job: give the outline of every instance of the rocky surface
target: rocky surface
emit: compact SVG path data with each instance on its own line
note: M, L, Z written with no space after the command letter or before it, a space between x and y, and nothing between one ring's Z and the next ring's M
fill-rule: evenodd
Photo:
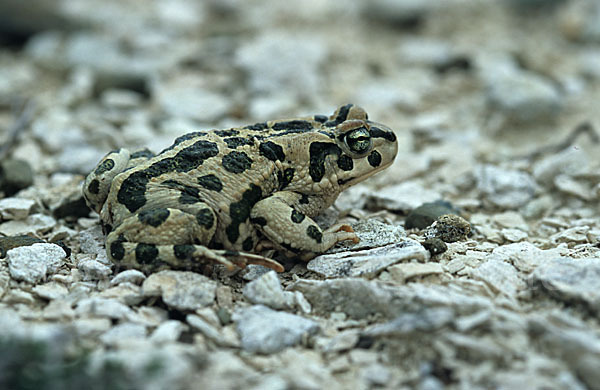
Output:
M137 0L28 2L27 10L18 0L0 2L0 328L0 388L8 388L146 388L275 388L279 389L464 388L600 389L600 110L600 8L595 0L445 0L310 1L295 5L274 0L189 2L182 0L142 3ZM217 267L209 274L165 270L151 275L116 268L107 261L98 216L85 208L79 189L84 176L107 151L121 147L161 150L184 132L241 125L264 120L317 113L326 114L347 101L364 106L370 116L394 128L400 142L398 158L388 170L345 192L318 222L327 225L339 221L352 224L362 242L339 246L307 263L290 261L281 275L257 265L235 273Z

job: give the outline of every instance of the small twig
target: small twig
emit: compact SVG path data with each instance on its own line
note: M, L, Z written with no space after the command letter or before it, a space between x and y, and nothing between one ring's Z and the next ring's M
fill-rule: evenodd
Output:
M28 100L22 105L22 109L16 120L12 126L8 129L8 135L6 140L0 147L0 160L6 158L11 149L15 146L17 142L21 132L28 126L32 119L35 104L34 104L32 100ZM15 109L15 115L17 110Z
M556 144L544 146L533 152L521 157L528 159L534 160L548 154L556 154L572 146L576 139L583 134L588 133L591 141L595 144L600 143L600 135L595 130L591 123L586 121L576 126L567 136L564 140Z

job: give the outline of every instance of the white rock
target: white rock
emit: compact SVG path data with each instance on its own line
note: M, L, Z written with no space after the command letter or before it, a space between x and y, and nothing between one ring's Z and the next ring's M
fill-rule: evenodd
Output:
M186 331L188 328L188 326L179 321L175 320L169 320L160 324L154 331L150 337L150 340L154 342L161 343L174 342L178 340L182 332Z
M133 323L122 323L113 327L100 336L100 341L109 346L116 346L129 343L133 341L146 339L147 334L146 327L142 325Z
M532 277L533 282L545 293L553 297L566 302L578 302L583 304L595 313L600 313L600 290L598 287L598 280L600 280L600 258L587 258L575 259L564 257L556 257L552 259L547 259L533 272Z
M361 242L355 244L350 241L343 242L327 251L328 254L342 252L350 250L354 251L362 249L368 249L380 247L401 242L406 242L410 247L410 242L406 238L406 230L400 225L393 225L373 219L366 219L351 223L353 229Z
M512 265L492 256L485 262L470 273L472 277L483 281L487 284L495 291L510 297L514 297L518 291L527 288L526 284L523 280L519 278L518 271Z
M225 334L215 327L200 317L194 314L189 314L186 318L187 323L192 327L197 330L202 334L209 340L213 342L219 346L231 348L239 348L239 343L237 339L233 340L230 338L225 336Z
M94 280L103 280L108 279L112 272L111 268L103 264L96 260L90 259L83 259L78 262L77 266L79 270L83 273L83 280L87 281Z
M32 291L42 298L49 300L54 300L59 299L64 297L68 294L68 290L63 284L55 282L51 282L44 284L35 286Z
M307 268L312 271L329 278L349 276L354 277L358 277L373 278L388 267L401 261L416 260L420 262L428 261L430 256L429 252L420 244L413 240L405 239L398 243L372 249L357 251L352 251L330 254L321 255L313 259L307 264Z
M271 270L244 286L243 291L244 296L251 302L255 304L262 304L274 309L289 309L294 307L295 300L294 293L288 292L284 292L276 273L277 272Z
M110 284L112 286L127 282L137 285L141 284L147 277L140 271L131 269L132 270L126 270L121 272L115 276L111 279Z
M235 313L233 317L240 335L241 339L242 348L249 352L256 353L269 354L278 352L290 346L298 344L304 336L316 334L319 330L319 325L314 321L295 315L283 312L275 311L261 305L256 305L241 310Z
M508 262L515 266L519 271L528 273L534 270L551 252L546 252L539 249L532 244L527 242L523 242L521 243L517 243L501 246L494 249L489 257L494 257L501 261Z
M75 310L77 315L82 316L108 317L109 318L121 320L126 320L134 317L134 313L132 309L115 299L100 298L94 297L92 298L86 298L78 302Z
M196 310L213 303L215 298L216 290L217 285L215 281L194 272L165 270L151 275L143 282L142 287L145 296L160 296L167 305L179 310Z
M522 122L529 122L551 118L556 116L563 104L563 98L551 81L535 73L519 69L514 66L507 66L503 67L494 67L483 71L489 73L483 75L486 85L486 93L489 104L494 108L504 113L511 121Z
M34 200L22 198L9 197L9 198L0 199L0 215L1 219L6 220L21 220L26 218L35 204Z
M314 99L321 89L318 68L326 59L327 49L322 41L309 36L289 34L282 31L268 30L268 32L261 35L239 48L235 55L235 63L246 71L249 77L250 89L254 94L276 94L283 90L295 91L299 98ZM270 61L264 61L263 58L270 58ZM297 60L302 57L302 61Z
M56 220L50 216L42 214L33 214L28 216L25 220L11 220L0 224L0 233L6 236L27 235L36 235L50 231L56 226Z
M292 291L301 291L317 313L331 313L337 311L341 311L351 318L360 319L376 314L389 318L394 318L409 310L414 310L414 307L433 306L450 307L459 312L470 312L490 307L491 302L487 299L463 290L456 286L424 285L416 283L404 285L393 285L357 278L342 278L321 281L301 279L289 287Z
M8 251L6 258L9 266L9 270L11 277L17 280L23 280L35 284L50 274L57 272L59 268L64 262L66 255L63 249L59 246L54 244L41 243L37 243L30 246L25 246L14 248Z
M107 298L112 298L117 300L125 304L130 306L139 304L145 298L143 294L140 286L132 284L128 282L124 282L116 286L111 287L104 290L99 294L100 297Z
M110 318L80 318L73 321L74 328L77 334L82 337L96 337L110 329L112 325Z
M134 108L140 105L142 101L142 96L138 93L134 91L125 89L109 89L104 91L100 97L101 103L108 107L123 109L127 109Z
M511 242L517 242L525 240L528 236L524 231L517 229L503 229L499 232L505 240Z
M188 118L203 122L211 122L222 118L230 110L231 104L231 100L221 94L205 90L200 87L191 85L183 85L167 84L158 86L155 93L158 103L169 116Z
M93 227L80 231L78 237L81 249L83 253L95 254L98 256L105 258L106 256L106 250L104 246L105 237L103 233L99 224L95 224Z
M438 66L446 63L452 58L452 52L450 44L446 41L423 38L410 38L403 41L398 48L396 58L402 63L407 63L413 65Z
M589 167L589 159L585 151L579 149L569 148L561 152L551 154L534 164L533 169L533 175L536 181L547 185L553 183L555 178L562 174L574 175L588 171Z
M396 211L407 212L419 206L424 203L437 201L442 198L441 194L435 191L426 188L420 184L413 181L408 181L397 185L388 186L374 194L370 196L373 206L379 208Z
M403 283L411 278L425 276L435 274L442 274L444 270L442 266L438 263L417 263L411 262L413 263L407 263L397 264L392 266L388 269L393 279L401 283Z
M532 199L535 192L536 186L534 181L527 173L515 170L507 170L491 165L483 165L476 168L475 174L477 181L477 188L487 200L495 206L507 209L515 209L522 206Z

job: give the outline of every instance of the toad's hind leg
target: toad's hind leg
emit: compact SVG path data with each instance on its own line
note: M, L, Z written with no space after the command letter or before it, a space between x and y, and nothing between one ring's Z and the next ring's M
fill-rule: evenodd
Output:
M261 264L282 272L281 265L267 258L256 255L238 252L222 250L212 250L203 245L208 243L214 234L216 227L216 219L212 210L203 203L199 202L194 205L194 213L173 208L158 208L142 211L127 218L113 231L107 236L106 243L108 258L119 267L139 269L148 272L164 269L177 269L200 270L205 264L220 263L232 270L236 266L243 267L247 264Z

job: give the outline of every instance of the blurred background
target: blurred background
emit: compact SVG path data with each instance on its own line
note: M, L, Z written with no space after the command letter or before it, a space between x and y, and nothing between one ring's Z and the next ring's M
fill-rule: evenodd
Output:
M350 102L364 106L371 118L393 127L402 141L398 162L407 167L399 180L447 160L445 179L451 181L469 169L475 159L493 160L530 151L565 134L582 121L597 122L600 69L600 4L592 0L369 0L332 1L220 0L193 1L175 0L1 0L0 5L0 129L10 129L28 101L33 107L12 156L29 161L37 171L87 173L107 150L122 146L161 149L182 133L203 128L220 128L285 117L331 113L338 105ZM6 142L8 131L2 131L0 141Z

